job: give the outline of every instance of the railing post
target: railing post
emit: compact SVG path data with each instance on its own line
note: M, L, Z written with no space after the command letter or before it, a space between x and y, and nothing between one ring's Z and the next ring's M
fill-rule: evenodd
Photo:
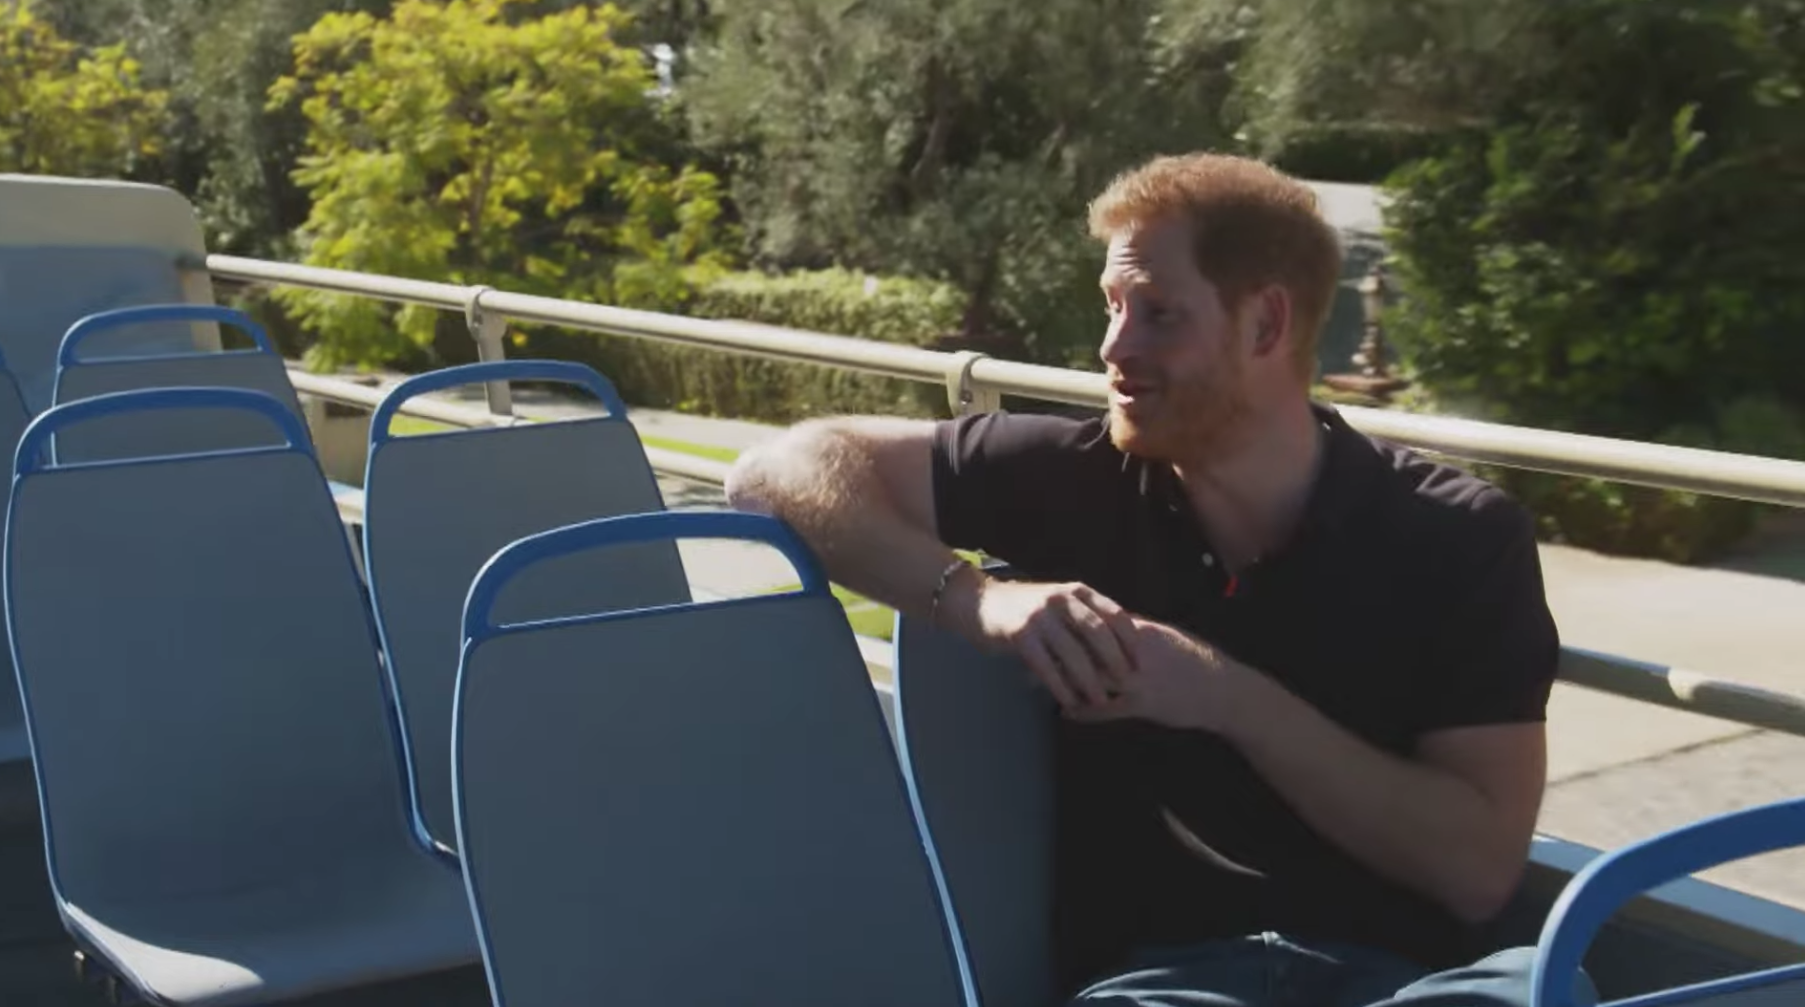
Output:
M946 373L946 385L949 407L955 417L975 412L995 411L1001 408L1001 394L993 390L975 387L972 381L971 370L974 364L980 360L989 358L987 354L974 351L959 351L951 354Z
M465 314L468 328L477 345L479 360L487 362L505 359L504 339L508 321L506 316L485 312L480 303L483 294L492 291L491 287L483 285L472 288L466 303ZM485 391L490 413L502 416L513 416L510 385L504 381L486 382Z

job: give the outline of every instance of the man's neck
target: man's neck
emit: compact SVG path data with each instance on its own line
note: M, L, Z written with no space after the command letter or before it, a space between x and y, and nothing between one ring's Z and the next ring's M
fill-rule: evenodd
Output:
M1231 449L1221 455L1174 467L1193 510L1204 527L1219 558L1232 571L1238 571L1281 547L1293 534L1308 502L1327 446L1324 428L1306 399L1294 406L1265 416L1243 418L1249 431L1236 439Z

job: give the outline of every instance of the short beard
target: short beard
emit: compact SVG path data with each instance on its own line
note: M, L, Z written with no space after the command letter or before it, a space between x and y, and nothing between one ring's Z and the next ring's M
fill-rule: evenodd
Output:
M1195 464L1227 454L1245 426L1251 410L1242 373L1232 353L1226 353L1217 362L1207 383L1174 382L1163 385L1156 414L1139 421L1129 419L1112 406L1108 415L1109 434L1114 447L1126 454L1171 464Z

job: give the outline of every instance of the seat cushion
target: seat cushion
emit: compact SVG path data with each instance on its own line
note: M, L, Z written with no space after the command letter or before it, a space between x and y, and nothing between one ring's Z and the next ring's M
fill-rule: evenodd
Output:
M341 863L332 874L283 877L278 884L255 889L190 894L180 899L98 907L63 904L64 913L79 941L109 961L133 984L165 1002L204 1007L267 1003L320 993L322 978L333 988L455 968L479 961L475 933L459 874L400 842L395 850L375 858Z

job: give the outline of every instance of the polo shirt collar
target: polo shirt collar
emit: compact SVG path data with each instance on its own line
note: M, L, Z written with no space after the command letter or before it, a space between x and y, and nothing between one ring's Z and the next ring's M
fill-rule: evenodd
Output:
M1367 499L1385 462L1370 439L1355 429L1333 407L1313 402L1310 408L1327 431L1320 471L1311 489L1295 538L1336 531ZM1184 513L1189 505L1180 480L1170 466L1124 455L1123 465L1138 467L1137 486L1140 495L1148 504L1175 513Z

